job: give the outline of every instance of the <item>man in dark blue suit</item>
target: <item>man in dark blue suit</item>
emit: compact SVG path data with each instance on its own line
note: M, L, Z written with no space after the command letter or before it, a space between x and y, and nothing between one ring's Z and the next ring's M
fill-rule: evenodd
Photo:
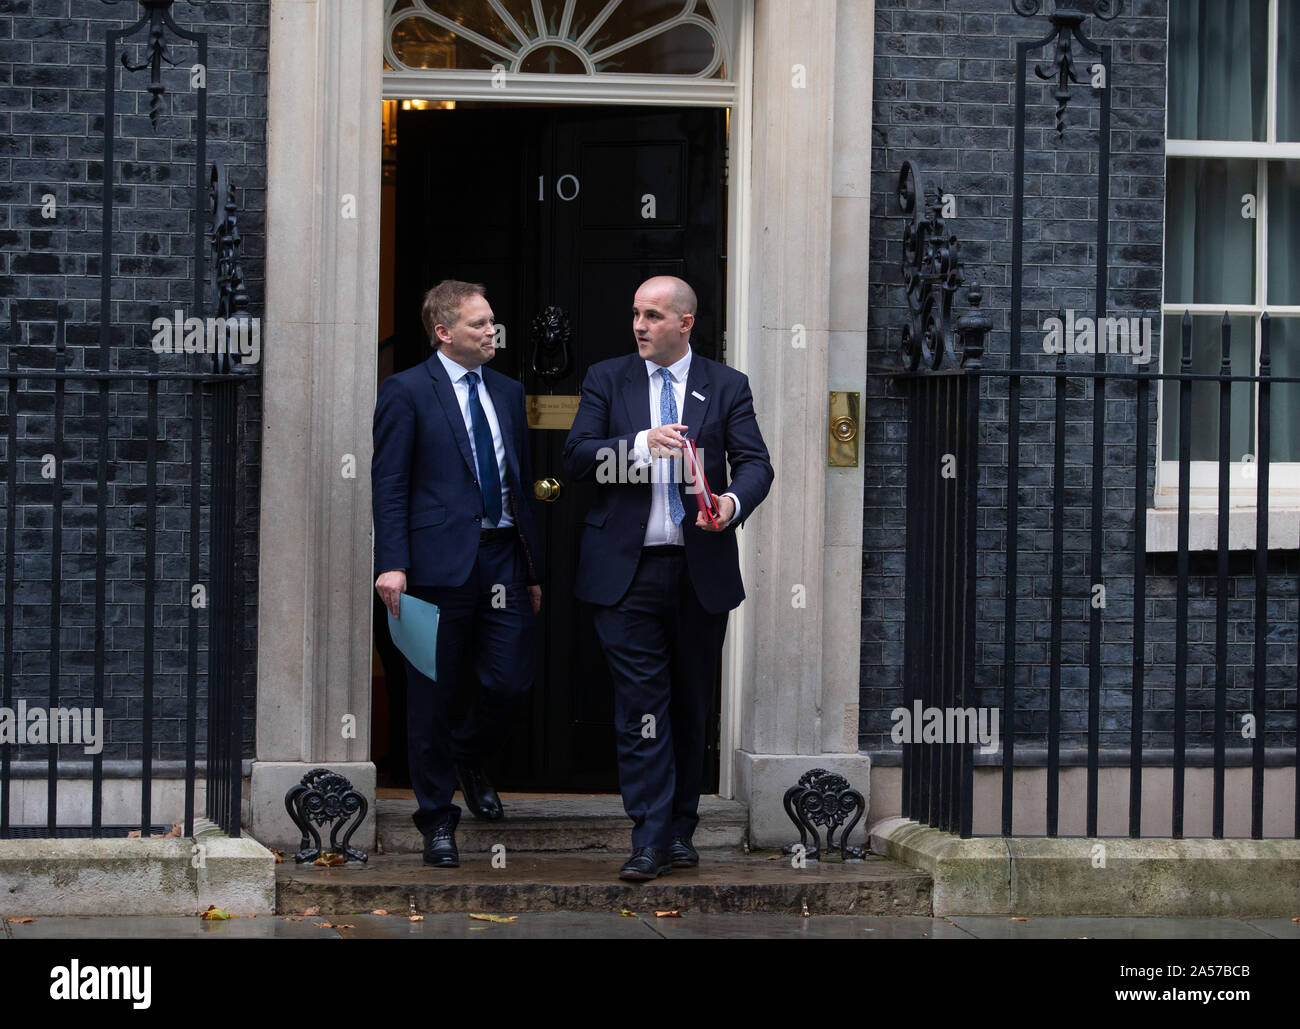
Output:
M632 313L637 352L592 365L583 383L581 401L563 455L569 477L598 483L596 500L584 519L575 593L595 606L594 622L613 679L621 793L632 827L633 854L618 874L626 880L650 880L674 867L695 867L700 860L692 842L705 767L707 719L729 612L744 600L735 531L768 493L774 473L757 422L747 378L742 373L693 353L689 342L698 300L689 284L665 275L648 280L636 291ZM697 446L707 480L719 513L714 526L697 507L698 488L681 474L683 445L688 436Z
M484 819L502 818L501 803L482 766L501 742L514 712L532 684L534 617L541 605L541 552L529 485L532 479L522 384L482 366L494 356L494 319L482 285L447 280L427 292L421 317L435 353L423 364L385 379L376 398L372 470L376 588L389 611L398 616L403 591L440 607L436 683L408 663L408 760L418 807L413 819L425 838L424 862L439 867L459 866L454 834L461 812L451 801L458 778L470 811ZM479 692L462 725L452 728L451 712L458 672L472 638Z

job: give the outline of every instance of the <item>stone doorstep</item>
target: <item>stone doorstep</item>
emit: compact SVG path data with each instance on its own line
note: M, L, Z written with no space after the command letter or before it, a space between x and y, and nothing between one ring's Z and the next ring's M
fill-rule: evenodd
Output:
M196 823L194 838L122 839L45 839L0 841L0 914L5 917L95 915L194 915L214 904L235 914L271 914L275 906L275 855L249 836L231 838L206 820ZM202 846L203 867L195 868L195 845Z
M458 793L455 802L464 809L456 833L458 849L464 854L487 854L496 844L503 844L508 852L568 852L591 851L623 854L630 851L630 822L617 795L522 798L503 797L504 818L494 822L480 821L469 813ZM740 848L746 836L747 808L737 801L710 796L701 798L701 820L693 841L698 848ZM411 818L416 803L410 798L380 798L377 802L377 830L381 853L421 853L424 843Z
M891 818L870 827L871 849L933 877L933 915L1081 916L1085 915L1243 917L1294 917L1300 914L1300 839L1145 839L1113 838L977 837L969 840L901 818Z
M932 904L929 875L873 855L862 861L809 862L804 869L793 869L789 857L769 852L743 853L732 849L702 850L698 869L677 869L648 883L628 883L616 878L626 854L507 853L507 868L494 869L488 857L462 855L460 869L426 868L418 854L373 855L367 864L324 868L296 865L290 860L276 867L276 911L282 915L299 915L313 905L323 914L342 915L382 910L405 915L412 896L420 913L471 912L508 913L544 911L635 911L642 915L673 908L698 912L760 912L801 915L805 902L811 914L928 915Z

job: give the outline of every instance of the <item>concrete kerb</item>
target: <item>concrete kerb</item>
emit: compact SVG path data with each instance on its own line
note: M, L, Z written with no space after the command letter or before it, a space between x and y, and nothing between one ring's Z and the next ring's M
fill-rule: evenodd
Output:
M0 841L0 916L178 915L197 914L213 904L233 914L273 914L275 899L275 855L249 836L228 837L215 824L196 825L194 838L120 839L49 839Z
M929 873L933 881L933 915L1090 915L1244 917L1292 917L1300 915L1300 840L1072 838L973 838L968 840L898 817L875 823L870 830L872 851Z
M874 824L869 831L871 851L923 871L933 880L932 914L936 916L952 914L994 914L1010 912L1012 903L1010 855L1005 840L993 838L962 839L902 818L890 818Z

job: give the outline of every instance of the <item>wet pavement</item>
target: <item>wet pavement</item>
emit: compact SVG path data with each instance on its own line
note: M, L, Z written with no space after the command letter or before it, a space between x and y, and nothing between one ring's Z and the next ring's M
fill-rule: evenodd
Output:
M1300 939L1300 923L1287 918L1270 919L1039 917L1017 920L1004 917L820 916L803 917L775 914L726 914L683 911L680 917L656 917L651 909L632 914L554 911L516 914L510 922L479 921L464 914L429 914L414 922L407 915L297 916L269 915L208 922L195 917L41 917L22 923L6 917L0 939L180 939L184 938L383 939L527 939L592 938L615 939L787 938L862 939L1135 939L1176 940Z

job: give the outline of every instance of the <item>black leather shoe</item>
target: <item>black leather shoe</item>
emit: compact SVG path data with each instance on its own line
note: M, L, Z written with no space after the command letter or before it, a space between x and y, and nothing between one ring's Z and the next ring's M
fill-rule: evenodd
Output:
M498 794L489 781L481 765L457 764L457 774L467 806L475 817L481 820L500 820L503 816L503 810Z
M688 840L676 836L670 845L669 852L673 868L686 868L697 867L699 863L699 857L698 853Z
M672 867L672 861L669 852L648 847L637 847L618 874L621 879L632 881L640 881L651 880L670 871Z
M455 868L459 867L459 858L454 833L460 819L460 811L458 807L439 820L424 838L423 864L436 867Z

